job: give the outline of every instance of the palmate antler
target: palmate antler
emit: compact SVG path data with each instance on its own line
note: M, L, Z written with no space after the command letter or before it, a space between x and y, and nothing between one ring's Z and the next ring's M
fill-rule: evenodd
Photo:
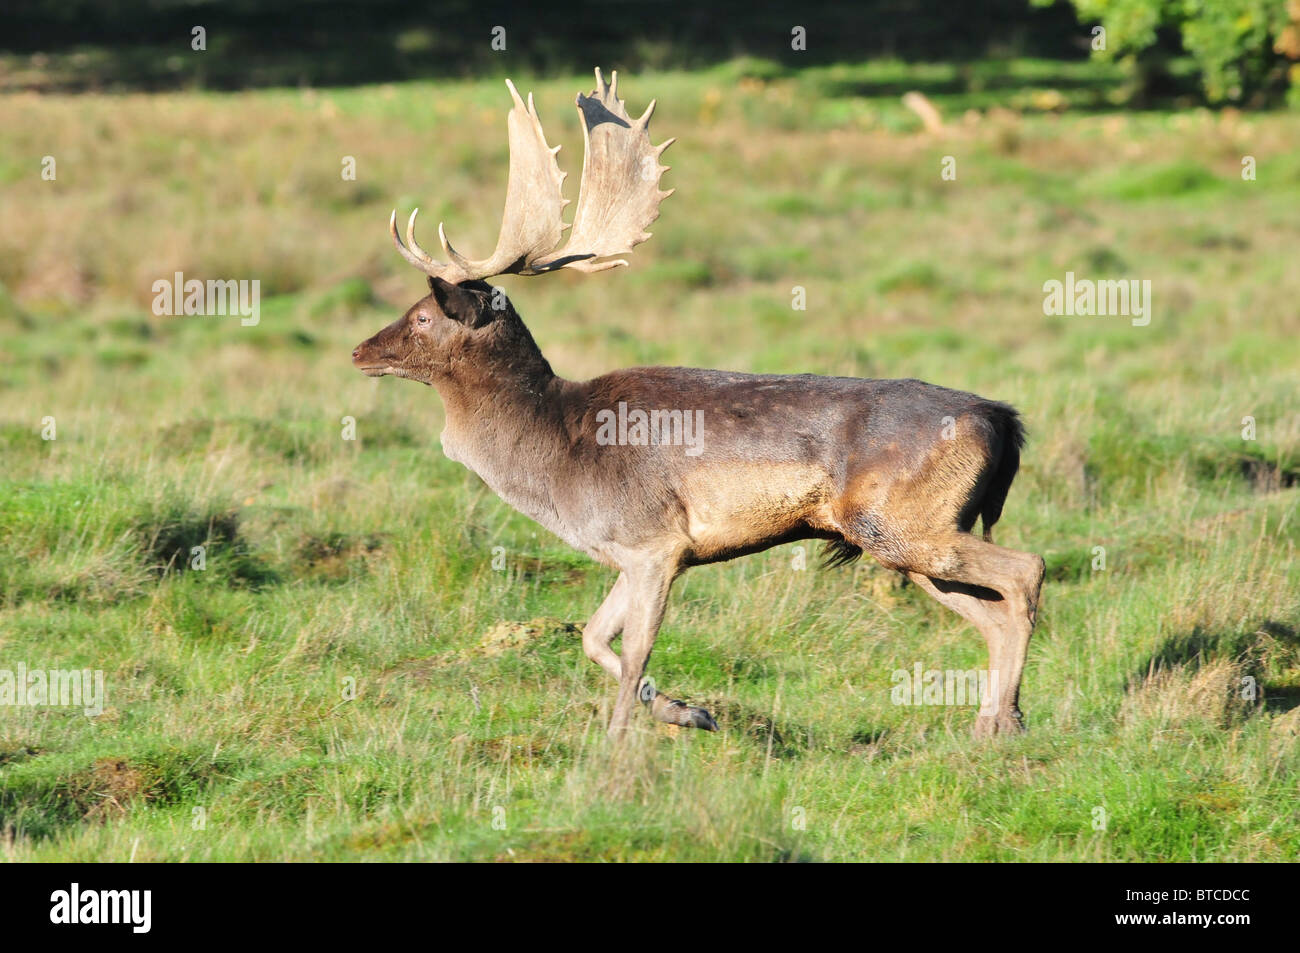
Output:
M515 104L508 116L510 167L505 210L496 249L487 260L469 261L452 247L440 222L439 237L447 262L436 261L417 244L413 230L418 208L409 217L404 245L397 229L395 209L390 220L390 232L397 249L408 262L428 274L455 283L507 274L534 276L567 267L592 273L628 263L610 256L625 254L651 236L644 229L659 216L659 204L675 190L659 191L659 180L668 167L659 164L659 157L676 139L652 146L647 128L656 104L653 100L640 118L632 121L617 94L617 71L607 85L599 68L595 69L596 88L590 96L578 95L576 105L583 122L585 154L577 208L567 244L556 251L564 230L562 184L565 177L555 160L560 147L549 148L530 93L525 106L511 80L505 80Z

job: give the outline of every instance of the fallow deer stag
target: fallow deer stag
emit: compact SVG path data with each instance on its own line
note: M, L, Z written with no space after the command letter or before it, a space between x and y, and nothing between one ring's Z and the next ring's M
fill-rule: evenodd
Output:
M1024 429L1009 405L914 380L878 380L655 367L621 370L581 383L558 378L507 298L483 280L504 273L533 277L566 268L591 273L619 266L659 214L662 152L673 140L653 146L647 128L655 103L634 120L617 97L617 73L608 85L597 69L594 93L577 97L586 153L570 238L562 249L563 177L530 98L526 106L508 80L514 104L508 115L510 166L504 217L496 249L487 260L469 261L454 249L439 225L443 261L435 260L415 241L413 211L402 243L393 212L389 231L400 255L429 276L430 294L353 351L353 364L369 376L395 375L436 387L445 405L444 453L477 473L501 498L600 563L620 571L617 581L582 633L584 651L619 682L609 733L624 732L639 700L658 721L715 730L709 712L660 695L644 676L673 580L690 566L724 561L799 539L826 539L830 563L846 562L866 552L972 623L988 642L991 687L976 718L976 736L1020 731L1019 688L1045 568L1039 556L993 545L990 534L1018 468ZM984 524L982 540L970 532L978 516ZM621 632L621 658L610 646Z

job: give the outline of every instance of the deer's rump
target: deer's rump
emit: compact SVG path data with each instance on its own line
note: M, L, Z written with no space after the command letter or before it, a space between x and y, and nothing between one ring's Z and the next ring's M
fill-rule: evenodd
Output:
M690 542L690 562L712 562L799 538L822 538L845 543L836 555L848 558L863 547L853 530L867 519L910 521L950 517L964 531L982 514L986 528L996 520L1018 465L1023 432L1016 410L1006 404L915 380L882 380L804 375L755 375L697 369L656 367L624 370L570 387L565 403L572 458L590 472L601 473L626 510L637 512L652 527L662 519L677 523ZM664 422L677 413L695 423L693 446L675 443L657 430L658 441L609 443L610 421L636 419L635 410ZM638 490L648 486L672 488L648 498ZM603 420L606 440L596 440Z

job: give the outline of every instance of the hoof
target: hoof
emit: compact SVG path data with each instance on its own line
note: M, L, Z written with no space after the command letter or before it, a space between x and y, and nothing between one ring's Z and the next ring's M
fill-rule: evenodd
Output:
M679 700L670 699L662 695L657 695L653 700L651 708L654 719L665 723L711 731L715 731L719 728L708 710L688 705Z
M1008 711L1001 711L994 714L981 714L977 716L973 732L976 738L985 738L997 735L1019 735L1025 732L1022 713L1015 709Z

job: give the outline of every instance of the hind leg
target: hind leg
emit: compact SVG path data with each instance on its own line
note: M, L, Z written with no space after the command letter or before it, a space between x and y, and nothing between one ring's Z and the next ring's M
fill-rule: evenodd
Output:
M891 561L940 603L956 611L979 629L988 644L990 660L990 693L996 699L984 699L975 727L976 736L1020 731L1024 722L1019 708L1019 690L1030 639L1035 624L1045 564L1039 556L1002 547L953 530L907 546L906 551L895 555Z
M941 604L957 613L977 628L985 639L989 655L989 675L987 692L982 696L974 731L976 738L1001 733L1015 733L1023 731L1023 718L1018 707L1018 697L1004 698L1001 691L1004 670L1015 663L1014 655L1007 652L1007 632L1013 625L1004 599L995 591L981 587L933 579L920 573L906 572L909 578Z

